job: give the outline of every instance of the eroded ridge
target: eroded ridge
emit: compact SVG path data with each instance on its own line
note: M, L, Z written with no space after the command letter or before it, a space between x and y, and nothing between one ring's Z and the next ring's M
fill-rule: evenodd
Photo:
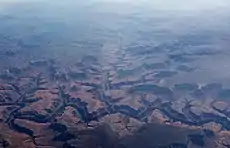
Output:
M144 144L149 143L146 147L227 147L230 145L229 141L230 119L229 103L230 91L218 83L214 83L206 84L201 86L194 83L181 83L168 86L163 84L164 79L174 76L181 72L189 72L196 69L183 66L172 70L171 65L175 60L179 60L185 58L178 55L169 56L169 61L161 61L149 63L148 58L160 54L165 50L159 52L158 47L146 46L138 46L119 49L109 48L103 49L102 59L92 55L87 55L74 63L69 67L62 67L58 60L44 58L40 60L27 62L23 67L8 67L1 72L0 77L0 115L1 137L0 146L5 147L91 147L99 146L104 147L140 147ZM178 135L182 135L176 138L162 138L166 135ZM148 139L155 136L154 140ZM105 143L103 137L107 139ZM90 146L88 141L92 141ZM158 137L153 134L157 133Z

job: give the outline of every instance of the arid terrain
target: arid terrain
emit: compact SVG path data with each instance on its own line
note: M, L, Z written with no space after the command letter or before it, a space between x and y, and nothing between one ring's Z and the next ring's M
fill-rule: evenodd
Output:
M113 53L113 49L107 51L105 58L99 59L92 55L87 55L74 63L72 67L61 68L60 64L55 59L42 59L35 61L29 61L22 67L9 67L3 70L0 77L1 87L0 93L1 97L0 104L1 114L1 143L2 147L91 147L140 147L144 144L148 147L229 147L230 133L230 115L229 104L230 90L222 87L220 83L214 83L206 84L201 86L195 83L181 83L168 87L162 86L160 82L167 77L171 77L181 72L180 70L174 70L168 71L170 64L176 59L171 59L167 62L155 63L145 63L140 60L138 65L128 66L140 58L146 56L145 52L149 49L154 52L154 56L159 53L152 47L142 47L131 47L138 48L143 52L141 57L137 57L134 49L122 49L122 53ZM10 58L17 58L17 54L13 55L2 55ZM153 54L149 53L146 55L150 56ZM133 57L135 61L128 58ZM114 60L108 60L113 58L117 58Z
M92 148L230 148L230 74L229 70L230 56L229 44L230 36L228 24L230 17L221 11L206 17L206 13L197 17L190 16L193 12L186 14L168 13L163 15L158 11L153 15L149 15L150 10L143 10L143 5L127 12L116 7L123 8L123 4L118 3L112 4L104 2L103 7L97 3L92 5L79 2L76 13L71 6L54 4L51 8L50 2L46 5L28 4L29 8L25 3L9 6L0 12L0 148ZM106 10L112 7L116 10ZM58 8L58 15L53 13L57 11ZM186 23L189 19L192 23ZM216 17L215 21L210 20Z

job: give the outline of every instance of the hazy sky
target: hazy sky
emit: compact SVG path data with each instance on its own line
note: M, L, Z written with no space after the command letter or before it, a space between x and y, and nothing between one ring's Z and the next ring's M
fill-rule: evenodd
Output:
M83 2L98 2L115 3L123 3L136 4L140 4L140 3L145 5L145 4L156 9L163 9L186 10L196 10L213 9L230 8L230 1L228 0L185 0L134 0L136 1L130 0L86 0ZM48 2L45 0L0 0L0 3L12 3L10 4L21 2ZM63 1L57 0L56 1L52 1L52 3L58 3L58 1L64 3L70 3L77 2L74 0L67 0Z
M129 0L92 0L90 1L101 2L106 2L110 3L111 2L120 3L139 4L143 4L147 6L149 6L155 9L172 10L200 10L211 9L215 9L230 8L230 1L228 0L189 0L135 0L137 1Z

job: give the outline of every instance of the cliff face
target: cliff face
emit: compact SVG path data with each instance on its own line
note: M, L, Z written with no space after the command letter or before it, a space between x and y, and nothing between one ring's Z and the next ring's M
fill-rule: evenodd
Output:
M104 67L94 60L88 62L93 62L92 66L100 73L88 72L88 79L77 80L67 74L72 71L65 70L66 80L57 78L53 79L52 77L56 72L61 73L58 68L54 71L49 68L53 66L54 61L47 60L44 65L34 65L29 63L23 72L17 73L6 73L13 76L11 80L1 77L1 88L0 92L1 96L0 108L1 114L1 125L3 132L1 131L2 145L8 145L11 147L19 147L22 145L30 147L43 146L64 147L68 146L77 147L93 147L97 146L106 147L140 147L144 145L147 147L158 146L169 147L169 146L180 147L197 147L195 146L210 147L228 145L229 136L229 102L223 97L218 98L219 94L225 91L222 86L214 87L215 84L208 84L202 87L198 87L194 84L184 83L169 87L159 85L156 80L160 78L145 79L145 74L154 73L151 68L134 77L135 81L116 77L116 70L113 65L109 71L102 68ZM89 64L80 66L76 65L75 69L83 69L87 70L90 66ZM196 96L197 91L199 91L199 100ZM215 100L209 96L216 97ZM142 80L138 79L142 76Z

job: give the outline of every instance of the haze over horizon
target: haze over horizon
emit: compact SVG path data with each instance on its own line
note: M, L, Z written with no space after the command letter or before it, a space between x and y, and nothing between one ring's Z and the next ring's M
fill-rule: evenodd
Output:
M193 10L195 11L199 10L203 10L214 9L212 10L219 9L225 9L230 7L230 2L227 0L201 0L203 1L195 0L191 1L179 0L174 0L170 1L166 0L139 0L135 1L129 0L88 0L83 2L79 1L68 0L64 2L65 1L58 0L54 2L48 2L45 0L0 0L0 3L5 4L10 4L29 3L41 3L54 4L52 5L59 4L65 4L63 5L76 4L86 3L88 4L93 3L91 4L99 3L104 4L102 3L119 4L136 5L142 5L146 6L150 8L162 10L182 10L189 11Z

